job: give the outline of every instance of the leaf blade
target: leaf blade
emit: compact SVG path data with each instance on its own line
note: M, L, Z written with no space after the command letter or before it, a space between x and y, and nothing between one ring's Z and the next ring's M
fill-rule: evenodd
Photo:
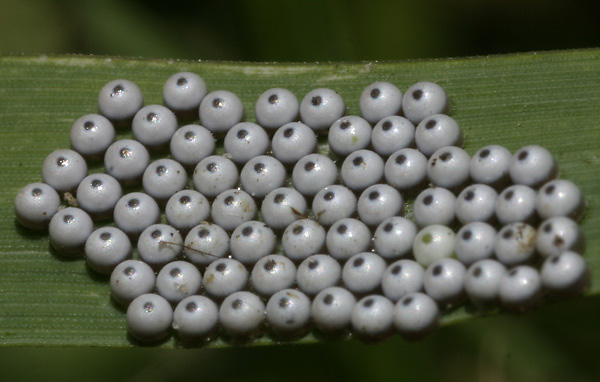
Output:
M137 83L144 92L146 104L161 103L162 84L170 74L182 70L194 71L204 78L210 90L227 89L237 93L244 102L247 120L254 120L253 103L265 89L276 86L287 87L299 97L316 87L329 87L338 91L347 102L348 114L358 114L358 97L365 86L377 80L389 81L404 89L414 82L428 80L437 82L445 88L451 99L452 115L463 127L466 137L465 149L472 155L478 147L492 143L503 144L513 151L526 144L540 144L553 152L561 168L561 176L572 180L580 186L590 205L581 225L588 239L587 259L594 279L590 293L597 294L600 289L600 220L594 208L600 200L598 181L600 158L598 151L600 111L600 49L393 63L372 63L274 64L189 62L73 56L60 57L0 57L0 170L1 194L0 235L0 345L41 346L133 346L127 335L123 311L111 302L106 281L89 273L83 261L66 261L51 252L46 235L23 230L15 221L12 204L17 191L27 183L40 180L40 166L46 155L54 149L69 147L68 132L73 121L83 114L97 112L96 99L98 91L104 83L116 78L127 78ZM463 307L444 316L444 323L459 322L473 317ZM255 344L270 344L272 340L266 336L257 340ZM298 342L310 342L318 340L312 333ZM179 346L173 338L161 345L167 347ZM225 342L218 340L210 346L227 346ZM130 132L120 131L119 136L127 136ZM91 168L98 172L100 165Z

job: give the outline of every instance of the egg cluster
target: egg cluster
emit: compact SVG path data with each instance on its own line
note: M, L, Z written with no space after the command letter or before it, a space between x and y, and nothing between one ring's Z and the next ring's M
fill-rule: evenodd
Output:
M186 71L169 77L163 89L164 105L144 105L141 90L129 80L107 82L98 95L99 114L88 114L74 121L70 134L72 149L55 150L42 165L43 182L26 185L16 196L15 210L18 221L29 229L48 229L51 244L61 256L84 257L90 269L110 277L111 298L126 308L130 333L143 343L165 339L172 327L183 341L207 340L222 331L234 338L251 338L266 329L280 338L304 334L314 326L325 335L352 333L365 340L383 339L395 330L410 340L424 337L437 327L441 311L461 305L467 298L483 310L500 306L520 312L536 307L545 296L562 297L582 293L589 283L589 270L582 256L586 242L577 223L585 211L585 201L577 185L558 177L558 165L549 151L537 145L524 146L513 154L499 144L482 147L472 157L463 150L464 135L458 123L448 115L449 101L445 91L436 83L422 82L412 85L404 94L392 83L376 82L365 88L359 100L361 116L346 115L345 101L332 89L321 88L310 91L300 103L292 92L279 87L265 91L255 103L256 123L244 120L243 104L236 95L223 89L207 93L206 83L197 75ZM116 140L115 123L130 125L135 139ZM178 125L178 114L199 111L200 124ZM87 161L103 160L105 172L88 175ZM328 149L319 150L318 135L327 136ZM151 154L170 153L169 157L151 161ZM222 146L225 155L215 155Z

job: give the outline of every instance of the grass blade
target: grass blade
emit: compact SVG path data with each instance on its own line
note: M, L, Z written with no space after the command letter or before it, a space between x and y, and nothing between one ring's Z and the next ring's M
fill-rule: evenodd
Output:
M513 151L526 144L539 144L549 149L555 156L561 168L561 177L570 179L580 186L589 203L588 211L581 224L588 240L586 256L594 278L590 294L600 292L600 218L596 210L600 200L600 152L598 148L600 141L600 50L563 51L458 59L388 63L264 64L162 61L76 56L54 57L0 56L0 233L0 344L24 346L102 346L125 347L133 345L127 336L123 311L111 302L106 279L94 275L87 270L83 260L63 260L50 250L47 235L26 231L15 222L13 208L14 195L27 183L41 180L40 168L44 157L54 149L69 147L69 132L72 122L82 115L97 111L97 93L104 83L117 78L125 78L136 82L145 94L145 104L162 103L161 94L163 82L173 73L184 70L196 72L206 80L210 90L226 89L237 93L244 102L247 120L254 120L253 103L265 89L276 86L288 88L300 98L314 87L329 87L338 91L347 102L348 114L358 114L358 99L363 87L377 80L390 81L404 90L413 83L424 80L435 81L445 88L451 99L451 115L462 125L466 138L465 148L471 155L481 146L494 143L504 145ZM463 307L444 316L445 324L467 320L475 316ZM257 340L255 344L271 344L273 339L266 336ZM318 339L310 334L297 342L310 342ZM178 346L174 338L161 345L168 347ZM213 346L227 346L222 340L217 340ZM121 130L119 136L130 136L129 132ZM97 164L91 170L100 171Z

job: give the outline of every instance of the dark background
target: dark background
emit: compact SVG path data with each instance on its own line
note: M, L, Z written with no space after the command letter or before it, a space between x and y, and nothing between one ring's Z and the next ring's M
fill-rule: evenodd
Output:
M200 1L34 0L0 0L0 54L39 53L77 53L152 58L253 61L335 61L423 59L509 53L538 50L569 49L600 46L599 1L454 0L369 2L365 1ZM217 380L283 380L287 381L344 380L432 380L535 381L596 380L600 373L598 358L600 300L587 298L544 307L523 317L507 316L484 318L444 328L422 343L408 343L397 337L376 345L365 345L357 341L331 342L315 345L289 345L249 348L177 350L145 349L26 349L0 348L0 380L30 379L59 380L67 376L89 380L123 379L137 381L188 379Z
M339 61L420 59L520 52L524 51L597 47L600 39L600 1L499 0L341 1L314 0L298 1L279 0L253 1L209 1L187 0L175 1L145 0L128 1L112 0L1 0L0 5L0 53L74 53L187 59L253 61Z

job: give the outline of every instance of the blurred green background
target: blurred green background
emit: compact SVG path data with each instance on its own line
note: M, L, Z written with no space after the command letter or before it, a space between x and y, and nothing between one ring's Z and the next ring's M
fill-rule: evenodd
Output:
M336 61L421 59L509 53L536 50L568 49L600 46L600 1L457 0L451 1L254 1L205 1L29 0L0 0L0 54L37 53L73 53L155 58L262 61ZM523 317L509 316L490 317L444 328L422 343L408 343L397 337L376 345L365 345L356 341L333 342L305 346L289 345L249 348L176 350L146 349L28 349L0 348L0 380L105 380L110 379L140 381L191 379L238 381L259 380L313 381L318 380L375 380L594 381L600 377L598 318L600 314L600 298L583 298L544 307Z
M211 60L276 61L338 61L415 59L511 53L524 51L597 47L600 39L600 1L494 0L364 1L357 0L253 1L216 1L182 0L178 1L142 0L131 1L109 0L0 0L0 53L72 53Z

